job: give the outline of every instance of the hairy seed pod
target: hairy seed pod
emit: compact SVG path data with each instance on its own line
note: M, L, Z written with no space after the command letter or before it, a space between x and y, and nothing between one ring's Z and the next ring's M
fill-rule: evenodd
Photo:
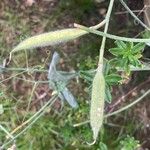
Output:
M47 46L51 45L55 45L61 43L69 41L79 37L87 33L88 32L79 29L73 28L68 28L70 29L65 29L51 32L45 33L31 37L26 39L16 46L12 51L13 52L25 49L29 49L39 47Z
M99 132L103 122L104 105L105 91L105 80L102 72L102 68L101 70L98 70L93 80L92 89L91 107L90 110L90 123L93 133L93 139L96 141Z

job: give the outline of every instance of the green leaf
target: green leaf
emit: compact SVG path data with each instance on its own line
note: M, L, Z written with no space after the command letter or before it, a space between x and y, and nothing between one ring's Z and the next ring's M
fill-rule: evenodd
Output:
M133 57L133 60L135 64L134 66L137 67L141 67L142 65L140 61L135 57ZM132 63L132 65L133 65L133 64Z
M112 99L111 91L108 85L106 85L105 92L105 98L106 102L111 103Z
M111 66L116 67L118 67L124 69L127 74L130 74L130 66L132 65L136 67L140 67L141 66L141 62L138 60L142 57L141 53L142 51L140 50L144 49L145 43L139 43L134 46L133 42L127 42L125 43L121 41L117 41L115 42L118 47L110 49L109 51L114 55L117 57L113 59L110 62Z
M131 51L131 50L133 47L133 42L127 42L126 45L126 49L127 51Z
M122 61L122 57L121 59L119 58L113 58L115 59L111 59L109 62L111 66L111 68L114 67L112 68L120 67L118 68L122 67L122 63L121 65Z
M128 58L124 58L120 60L120 67L126 68L126 66L130 65L128 64L129 62Z
M132 54L135 54L139 52L142 52L143 48L144 50L145 44L146 43L139 43L135 45L132 49Z
M122 41L117 41L119 40L115 41L115 44L121 49L126 49L126 44Z
M120 141L120 149L123 150L134 150L138 149L140 145L139 142L140 141L135 140L134 137L127 136L124 140Z
M116 56L123 55L124 51L124 49L116 48L112 48L108 50L110 51L109 52L114 55Z
M131 55L131 56L128 57L130 62L129 61L130 65L132 65L136 67L141 67L141 62L137 59L139 58L135 58L137 57Z
M105 78L105 82L106 81L108 85L114 85L120 83L120 82L122 79L122 77L120 75L116 74L109 74L111 75L107 75Z
M133 64L131 65L136 66L136 62L134 58L134 56L130 55L132 56L128 56L128 58L130 62L130 64Z
M105 145L107 144L105 144L101 142L100 142L99 146L100 150L108 150L107 146Z
M110 70L110 66L109 61L104 61L104 70L103 68L104 75L107 75L108 74Z
M116 58L114 58L109 61L109 62L111 66L116 67L118 63L118 59Z

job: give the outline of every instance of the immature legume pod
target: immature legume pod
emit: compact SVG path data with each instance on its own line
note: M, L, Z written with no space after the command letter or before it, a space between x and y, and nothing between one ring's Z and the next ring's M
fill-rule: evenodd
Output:
M105 81L102 71L100 71L98 70L93 80L92 91L91 105L90 112L90 123L93 133L93 139L96 141L97 138L101 127L103 122L104 105L105 91Z
M50 32L41 34L39 35L33 36L26 39L16 46L12 51L13 52L25 49L29 49L33 48L46 46L53 45L69 41L79 37L85 34L87 34L87 32L79 29L73 28L68 28L70 29L66 29L55 31Z

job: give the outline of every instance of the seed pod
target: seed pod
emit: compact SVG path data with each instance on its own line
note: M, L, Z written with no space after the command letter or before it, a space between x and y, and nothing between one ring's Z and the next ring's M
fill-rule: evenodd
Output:
M105 80L102 72L102 68L101 70L98 70L93 80L92 89L91 107L90 110L90 123L93 133L93 138L95 142L96 140L99 132L103 122L104 103L105 93Z
M70 29L65 29L51 32L45 33L31 37L26 39L16 46L12 51L13 52L25 49L29 49L33 48L46 46L53 45L69 41L79 37L87 33L88 32L79 29L73 28L68 28Z

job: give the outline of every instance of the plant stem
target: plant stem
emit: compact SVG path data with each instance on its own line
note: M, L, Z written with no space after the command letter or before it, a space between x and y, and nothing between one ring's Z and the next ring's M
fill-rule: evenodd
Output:
M102 27L106 22L106 19L103 20L103 21L98 24L94 26L89 27L92 29L98 29Z
M150 28L139 19L132 11L131 9L130 11L130 9L123 0L120 0L121 3L130 14L134 19L138 21L139 25L140 23L142 27L143 26L145 29L150 30Z
M52 105L55 101L57 97L57 95L54 95L43 107L30 118L22 124L15 129L10 133L11 135L18 131L20 129L24 126L30 122L31 122L29 125L16 135L13 137L14 138L10 140L6 143L1 146L3 147L0 147L0 148L4 148L5 147L15 139L17 138L24 133L27 129L31 127L31 125L32 125L43 115L45 111L44 110L48 107L52 106Z
M38 85L38 82L35 82L31 91L31 92L28 102L29 100L26 111L27 113L29 111L32 100L35 90ZM23 121L22 121L23 123L25 119L27 115L27 114L23 117Z
M107 118L122 112L130 108L139 102L148 95L150 94L150 89L141 96L133 102L128 105L124 106L124 107L111 113L105 115L104 118ZM76 127L86 124L90 122L90 120L88 120L86 121L72 125L75 127Z
M127 42L133 42L137 43L140 42L145 43L149 43L150 41L150 39L148 38L142 39L144 38L131 38L118 36L106 33L93 29L87 27L82 25L76 24L74 24L74 27L84 30L90 33L96 34L96 35L105 37L115 40L119 40Z
M114 2L114 0L110 0L110 5L109 3L108 11L106 15L106 22L104 30L104 34L106 34L108 30L109 23L110 19L110 17L112 10ZM99 63L99 66L101 64L102 66L103 62L103 58L105 47L106 40L106 36L103 36L102 43L100 49Z
M33 73L35 72L39 72L43 73L44 72L45 73L46 72L47 74L48 70L41 69L27 68L5 68L3 69L5 72L12 71L21 71ZM129 69L132 71L149 71L150 69L150 65L146 65L142 68L136 68L134 67ZM96 70L89 70L85 71L80 71L76 72L80 74L80 72L94 73ZM115 68L119 71L124 71L124 70L120 68ZM48 81L39 81L41 82L48 83ZM38 81L33 81L34 80L30 81L28 82L32 82L32 81L34 82L33 83ZM57 72L63 73L65 72L59 71ZM20 79L22 78L14 77ZM28 81L27 79L26 81Z
M0 70L8 72L6 71L20 71L33 72L48 72L48 70L41 69L31 68L4 68L0 67Z
M143 94L143 95L133 102L126 106L120 109L109 114L105 115L105 118L112 116L126 110L133 106L139 102L145 97L149 94L150 94L150 88L148 91Z
M12 134L10 133L0 124L0 129L4 131L13 141L14 139L14 138Z
M12 79L12 78L22 74L27 71L23 71L19 73L11 76L1 81L0 80L0 84L1 84L5 81Z

